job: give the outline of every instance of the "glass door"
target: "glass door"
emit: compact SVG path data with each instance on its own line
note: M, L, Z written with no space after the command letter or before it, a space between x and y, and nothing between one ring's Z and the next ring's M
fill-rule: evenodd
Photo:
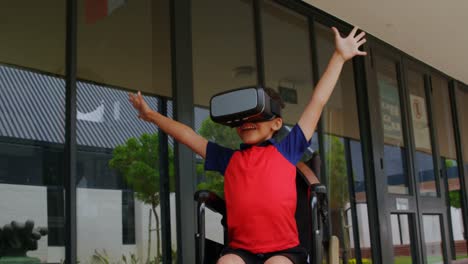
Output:
M420 239L422 245L421 249L423 258L423 263L447 263L448 258L446 252L449 247L446 242L450 240L443 236L449 233L443 231L448 229L448 222L445 197L446 191L443 178L439 156L439 150L436 141L435 119L433 103L431 73L418 65L409 61L405 61L405 69L404 67L406 95L408 102L408 121L411 139L413 163L412 170L414 174L415 186L415 192L418 202L418 215L420 223L421 235Z
M441 177L439 160L437 156L438 150L435 145L435 136L432 121L430 74L416 64L402 59L400 54L376 45L371 48L370 64L368 62L369 80L369 113L371 122L375 165L376 191L379 198L378 211L380 222L387 226L379 228L380 238L387 242L381 242L382 252L392 247L391 252L382 253L383 263L446 263L447 257L446 235L447 225L445 198L445 191Z
M393 58L391 54L379 53L374 56L375 64L377 86L375 87L378 96L375 99L380 107L378 114L380 120L382 143L381 147L383 151L380 159L383 176L386 180L386 188L383 188L387 195L385 207L390 217L391 231L392 242L394 263L404 262L407 263L417 263L418 255L417 244L415 240L417 236L417 202L414 189L415 182L413 179L409 164L411 156L410 151L408 130L406 125L406 116L404 115L406 108L401 71L401 64L398 59Z

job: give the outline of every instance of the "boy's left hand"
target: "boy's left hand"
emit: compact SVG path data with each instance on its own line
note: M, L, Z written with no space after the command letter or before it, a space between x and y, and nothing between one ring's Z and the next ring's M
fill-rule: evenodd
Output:
M357 36L355 36L359 28L355 27L346 38L341 37L339 31L335 27L331 27L335 35L335 40L336 52L346 61L357 55L363 56L367 54L367 53L359 50L359 47L366 42L365 35L364 31L360 32Z

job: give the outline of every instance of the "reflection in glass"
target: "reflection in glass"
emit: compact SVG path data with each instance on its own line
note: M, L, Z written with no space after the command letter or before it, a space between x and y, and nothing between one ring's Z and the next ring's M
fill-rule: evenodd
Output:
M419 182L419 191L421 195L428 196L438 196L438 191L432 152L431 133L430 128L425 90L424 78L423 74L417 72L409 69L408 74L408 85L410 93L410 102L411 120L413 127L413 137L415 144L415 160L417 176L416 176Z
M464 218L461 207L461 188L458 164L456 160L456 154L454 134L450 101L449 94L449 88L448 81L438 76L432 75L432 87L433 97L437 102L433 104L437 131L437 138L442 168L445 174L447 198L449 205L449 228L451 240L452 257L459 258L468 255L467 247L467 243L464 237Z
M354 83L354 71L352 63L346 63L331 97L323 112L322 118L326 134L324 140L326 163L326 173L330 198L331 219L333 234L339 237L341 250L340 256L343 263L352 263L357 260L359 252L363 263L368 263L372 260L369 230L368 211L366 196L365 180L359 123L357 109L357 102ZM317 35L318 60L319 64L319 74L323 73L334 50L334 35L330 29L320 24L315 24L315 31Z
M251 1L233 0L218 1L214 0L201 0L192 2L192 42L193 64L194 98L194 104L208 107L211 96L224 91L253 85L257 85L257 72L255 58L255 48L253 18L252 5Z
M407 214L391 214L391 226L393 242L394 259L394 263L414 263L414 258L411 246L412 242L411 231L412 221L411 217Z
M457 106L458 120L460 128L460 134L462 146L464 172L465 174L465 179L468 172L468 104L468 87L464 86L459 86L455 91ZM461 202L461 195L460 191L462 191L459 179L458 177L458 186L454 185L451 186L450 193L452 196L450 198L451 206L451 210L460 211L461 205L460 200ZM457 258L465 258L468 254L468 245L466 240L463 241L461 237L456 235L455 232L455 227L453 232L454 236L456 253ZM460 230L460 234L465 234L462 236L466 238L466 234L467 230ZM464 220L463 218L452 217L452 221L456 219L467 221L466 216Z
M465 113L468 113L468 87L464 86L459 86L456 90L455 94L457 104L458 120L460 128L460 132L462 145L463 159L465 170L463 171L468 172L468 115Z
M395 63L383 57L376 56L377 73L377 77L381 110L381 115L384 138L384 154L383 159L384 171L387 178L388 188L389 193L405 194L409 194L408 184L407 167L405 153L405 147L402 128L402 121L400 103L400 98L397 74L397 68Z
M239 147L240 140L234 129L213 122L210 117L208 108L211 96L224 91L242 87L253 86L257 84L257 71L255 57L255 47L252 5L251 1L233 0L218 1L214 0L192 1L192 43L193 63L194 97L195 104L203 107L195 107L195 131L204 137L221 145L235 149ZM213 191L224 198L224 179L221 174L211 171L204 171L204 160L197 154L196 159L196 168L198 189L205 189ZM218 243L223 243L224 237L220 214L207 210L205 215L207 238Z
M149 261L161 258L161 220L159 187L159 139L154 126L137 118L134 110L128 102L127 92L113 89L104 86L79 82L77 93L78 102L77 141L79 148L77 159L77 212L79 220L77 225L78 235L78 257L84 261L101 255L112 261L120 260L124 256L129 258L133 255L142 260ZM157 111L159 107L157 98L146 96L145 99L151 108ZM97 232L106 232L106 236L96 236ZM174 197L171 195L171 207L174 207ZM169 146L170 156L173 149Z
M5 64L12 65L63 76L65 72L65 43L66 23L65 19L66 9L66 2L59 0L51 0L43 3L24 1L0 1L0 16L3 20L0 24L0 32L2 32L0 39L0 63Z
M426 250L425 255L426 263L431 264L438 264L445 263L443 257L443 250L442 239L440 215L423 215L423 225L425 244L425 248Z
M232 0L224 1L204 0L194 2L192 12L192 23L194 79L195 103L201 106L207 107L211 96L222 91L257 84L257 73L255 55L255 45L253 19L253 9L251 1ZM262 25L265 65L266 86L272 88L282 95L287 104L283 112L284 123L291 124L296 123L312 91L311 64L310 58L303 54L310 54L309 34L307 18L288 11L273 3L265 1L262 5ZM226 147L238 149L240 141L234 129L214 123L209 119L209 112L200 108L195 108L195 120L197 132L206 138ZM197 167L199 187L213 190L222 195L223 189L223 177L213 172L203 172L203 162L199 159ZM216 241L222 241L222 228L216 234L211 234L208 230L208 237ZM219 227L219 221L207 214L207 222L216 222Z
M48 236L43 236L38 242L38 249L34 251L29 251L27 256L39 258L41 262L58 262L64 259L64 191L63 186L64 178L64 141L65 83L63 79L7 66L0 66L0 198L0 229L14 221L23 223L27 220L33 220L36 227L43 227L48 228L49 232ZM8 249L4 256L9 254Z
M158 131L154 125L138 119L136 112L128 101L128 90L142 90L145 94L145 98L152 109L156 111L162 111L159 103L167 98L156 98L147 94L171 96L171 61L169 0L156 0L114 1L109 12L96 12L99 8L98 1L78 0L77 74L80 81L77 84L77 142L78 146L77 165L77 254L80 261L85 263L96 257L104 257L111 263L120 262L125 255L128 261L132 255L142 262L158 261L163 257L161 232L171 230L172 249L175 250L175 219L171 219L171 226L162 230L161 203L170 203L170 209L174 208L174 193L170 194L169 201L160 196L160 170L159 165L160 151ZM172 147L169 146L169 163L171 163Z
M112 1L113 5L109 6L109 10L102 12L102 2L98 1L78 0L77 53L77 75L79 79L102 84L166 96L171 96L171 59L169 5L170 0L154 0Z
M359 231L359 239L361 255L363 262L367 259L367 260L371 261L372 257L371 252L371 248L368 211L366 195L366 186L362 156L363 158L361 141L349 140L350 148L350 152L352 165L352 169L354 182L354 197L356 205L356 214L358 223L356 225ZM355 241L351 238L352 244Z
M346 158L345 151L344 139L333 135L325 135L324 140L326 161L326 173L328 184L330 216L332 228L332 234L338 237L340 241L340 246L341 252L340 257L345 264L351 259L355 257L354 252L351 247L351 238L352 228L356 227L350 222L351 216L351 208L350 199Z
M12 220L24 225L29 219L34 222L33 228L48 228L48 235L42 234L35 240L37 250L27 246L26 257L18 256L18 248L26 244L16 243L13 238L4 244L0 241L0 262L9 263L61 263L65 257L65 249L64 228L65 224L64 183L65 99L65 81L63 77L65 66L65 25L66 1L52 0L43 3L32 1L0 1L0 79L0 237L5 240L7 225L13 227ZM31 235L31 231L23 227L22 232Z
M441 161L445 171L447 188L447 196L448 202L450 206L449 211L450 226L449 226L451 241L453 256L457 258L464 258L468 255L468 251L467 242L464 237L465 232L463 222L464 224L464 218L462 209L461 194L461 184L459 175L458 170L458 165L456 160L446 159L442 158Z
M290 124L295 124L299 119L306 105L309 101L312 93L313 88L311 56L308 23L307 17L301 15L293 12L271 1L263 0L261 14L262 22L263 46L265 70L265 80L266 86L275 90L280 94L286 105L283 111L283 118L285 123Z

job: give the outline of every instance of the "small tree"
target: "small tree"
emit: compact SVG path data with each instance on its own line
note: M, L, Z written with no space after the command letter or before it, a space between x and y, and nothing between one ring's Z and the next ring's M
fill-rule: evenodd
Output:
M324 135L325 141L327 145L325 150L326 166L326 170L328 182L328 187L330 194L330 207L333 209L345 208L346 205L349 201L348 178L352 176L347 174L344 144L339 137L331 135Z
M220 145L234 149L238 148L241 142L241 141L234 129L227 126L222 125L215 123L209 118L208 118L203 121L199 130L200 135L211 141L215 142ZM224 196L224 178L221 174L217 172L209 171L204 172L203 164L197 164L197 174L200 175L205 174L206 181L198 184L198 189L204 189L212 191L216 193L222 197Z
M144 133L140 138L129 138L125 144L116 147L113 152L113 157L109 163L110 167L122 173L125 181L136 193L136 198L145 203L151 205L151 210L154 216L156 223L157 250L156 259L161 259L160 238L160 221L156 209L160 202L160 197L159 192L160 188L159 158L159 143L158 134L148 134ZM171 148L169 151L169 176L173 180L173 152ZM148 251L148 259L150 257Z

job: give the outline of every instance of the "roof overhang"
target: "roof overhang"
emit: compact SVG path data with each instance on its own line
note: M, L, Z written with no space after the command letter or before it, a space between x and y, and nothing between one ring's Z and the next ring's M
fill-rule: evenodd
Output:
M307 3L350 24L357 25L365 31L415 58L448 75L468 85L468 1L454 1L422 0L410 1L398 0L386 1L364 0L342 1L316 0L303 0Z

